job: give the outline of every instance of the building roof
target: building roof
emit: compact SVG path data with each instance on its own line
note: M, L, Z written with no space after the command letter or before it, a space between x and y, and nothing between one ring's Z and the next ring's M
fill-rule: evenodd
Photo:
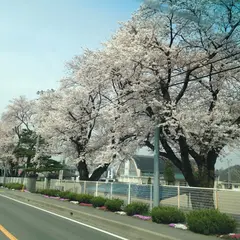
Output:
M152 173L154 172L154 157L152 156L136 155L132 157L134 159L138 169L139 169L143 172ZM159 163L159 172L162 173L164 172L164 160L160 158ZM181 173L181 171L177 168L174 166L175 173Z

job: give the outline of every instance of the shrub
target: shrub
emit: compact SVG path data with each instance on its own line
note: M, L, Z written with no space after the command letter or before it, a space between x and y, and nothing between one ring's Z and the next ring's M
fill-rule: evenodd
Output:
M63 191L59 192L59 197L63 198L68 199L68 195L72 192L68 191Z
M91 200L91 202L94 208L95 207L96 209L96 207L100 207L104 206L107 200L106 198L99 196L97 197L93 197Z
M213 209L206 209L202 210L196 210L192 211L188 214L187 215L187 223L190 230L194 232L204 234L206 235L221 234L219 235L231 233L235 231L237 224L235 220L231 217L226 214L222 213L217 210Z
M50 193L50 196L57 197L59 197L60 191L58 190L52 189Z
M119 199L111 199L113 200L108 199L105 203L105 206L108 210L113 212L122 210L122 207L124 203L124 201Z
M35 193L40 194L44 194L44 189L37 189Z
M48 195L46 194L47 190L48 189L37 189L36 192L37 194L41 194Z
M80 203L87 203L87 204L91 203L91 200L94 196L87 194L77 194L76 198L76 202L77 201Z
M61 191L59 190L54 189L52 190L51 190L50 194L51 192L51 196L58 197L59 197L59 195Z
M136 214L142 214L140 215L148 214L149 208L149 206L147 204L139 202L134 202L132 203L127 205L124 209L124 210L127 214L128 216L132 216Z
M38 189L36 192L36 193L46 195L53 197L60 197L60 196L62 192L60 190L54 189Z
M45 195L51 196L54 197L58 197L60 192L59 190L53 189L45 189L41 190L38 190L38 193Z
M78 196L79 194L72 192L67 192L69 193L65 193L67 194L65 195L67 199L69 199L71 201L78 201Z
M153 222L166 224L173 223L181 223L185 222L185 214L180 210L174 207L162 206L158 207L153 208L151 213L152 219Z
M4 185L6 186L5 187L9 188L10 189L21 190L22 189L24 185L19 183L8 183Z

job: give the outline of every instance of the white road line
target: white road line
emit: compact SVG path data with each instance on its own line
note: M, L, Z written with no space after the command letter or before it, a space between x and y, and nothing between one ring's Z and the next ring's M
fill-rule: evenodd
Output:
M22 202L13 198L0 194L0 196L11 200L19 203L36 209L47 213L58 217L64 219L78 224L94 230L101 232L114 237L118 239L125 240L129 240L129 239L122 237L118 235L112 233L90 225L77 221L72 219L55 213L35 206L27 203Z

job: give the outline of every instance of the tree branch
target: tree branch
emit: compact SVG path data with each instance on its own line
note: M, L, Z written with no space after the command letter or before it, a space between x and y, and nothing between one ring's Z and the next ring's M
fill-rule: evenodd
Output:
M122 137L120 137L119 142L121 143L130 138L135 137L136 137L136 134L128 134Z
M74 121L76 121L78 120L74 117L72 112L70 111L68 111L68 113Z
M186 139L185 137L181 135L178 140L179 144L181 157L183 167L182 171L183 170L184 175L189 182L194 183L196 181L194 176L193 173L192 166L190 162L189 155L189 148L187 144Z
M95 117L93 121L91 125L90 123L90 129L87 137L89 141L89 139L90 139L94 128L96 123L96 119Z
M147 147L153 151L154 151L154 146L155 145L151 144L149 140L145 140L144 142Z
M107 163L106 165L106 163L102 166L101 166L94 170L94 171L91 176L90 175L89 181L98 181L102 175L108 168L109 164Z
M187 70L186 75L184 80L183 85L179 93L176 98L175 102L176 104L180 101L184 94L187 89L188 85L188 84L190 81L190 76L192 72L198 68L199 68L199 65L196 65L196 66L192 68Z
M161 144L166 152L167 156L167 158L173 162L175 166L181 170L182 172L183 168L182 163L177 157L168 143L163 133L163 129L161 127L160 130L160 140Z

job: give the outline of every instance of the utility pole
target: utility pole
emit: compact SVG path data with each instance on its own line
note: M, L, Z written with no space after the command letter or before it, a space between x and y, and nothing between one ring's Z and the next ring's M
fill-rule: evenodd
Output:
M153 197L154 201L153 202L153 206L155 207L159 206L160 199L159 190L159 141L160 129L158 126L155 130L154 139L154 180L153 193Z

